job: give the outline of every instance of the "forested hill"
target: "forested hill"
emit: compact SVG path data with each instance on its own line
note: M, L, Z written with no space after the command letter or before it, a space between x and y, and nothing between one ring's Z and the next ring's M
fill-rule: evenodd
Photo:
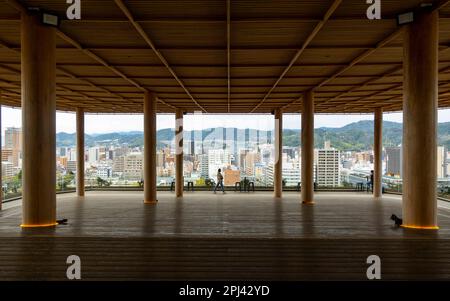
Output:
M321 148L326 140L330 140L333 147L343 151L352 150L366 150L372 148L373 140L373 121L359 121L340 128L321 128L315 129L315 143L317 148ZM220 128L218 129L206 129L202 132L197 132L193 133L189 131L185 131L185 139L189 140L189 137L195 137L195 140L202 136L204 141L213 140L220 140L222 136L221 132L232 133L236 133L239 140L243 140L247 136L250 141L256 141L258 135L262 144L265 139L270 139L272 133L263 131L249 130L229 128ZM115 143L124 144L128 144L131 146L143 146L143 133L139 131L134 132L112 133L85 136L85 142L87 146ZM385 121L383 125L383 142L384 146L399 146L402 142L402 124L398 123ZM284 146L300 146L300 130L285 129L283 133ZM450 122L439 124L438 131L439 145L444 145L450 148ZM175 138L173 129L163 129L158 131L157 135L158 139L158 146L163 146ZM57 133L57 146L75 146L75 134L61 133Z

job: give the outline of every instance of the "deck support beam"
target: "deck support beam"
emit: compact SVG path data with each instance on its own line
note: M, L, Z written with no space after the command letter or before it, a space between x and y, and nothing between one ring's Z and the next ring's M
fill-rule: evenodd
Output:
M417 15L415 22L407 26L404 41L404 85L403 118L404 123L403 136L403 226L408 228L431 229L437 229L437 119L438 97L438 17L438 10L430 13L426 12Z
M374 118L374 180L372 184L373 186L373 194L375 198L382 198L382 139L383 117L383 108L379 107L375 109Z
M21 30L21 35L22 113L23 145L23 166L22 170L23 192L23 210L22 227L51 227L56 225L56 110L56 64L55 57L56 47L55 40L56 36L55 28L42 25L37 16L22 13Z
M81 197L85 196L85 144L84 138L85 132L84 119L85 117L83 108L77 108L76 113L77 142L77 177L76 186L77 196Z
M314 204L314 91L307 91L303 97L302 104L302 114L301 118L302 122L301 135L301 189L302 202L305 204Z
M274 175L273 179L274 183L274 197L278 198L282 197L283 184L282 183L282 164L283 132L283 115L281 109L276 109L274 113L275 121L275 154L274 171Z
M144 94L144 203L149 204L157 204L156 173L156 145L157 141L156 124L156 108L157 100L155 94L146 91Z
M175 163L176 172L175 185L175 189L176 197L182 197L183 195L184 182L183 169L183 112L181 109L177 109L176 112L175 136L175 146L176 150Z

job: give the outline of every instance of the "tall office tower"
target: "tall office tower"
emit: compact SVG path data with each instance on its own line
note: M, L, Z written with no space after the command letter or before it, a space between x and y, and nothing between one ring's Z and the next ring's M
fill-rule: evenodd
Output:
M16 128L10 127L5 130L5 148L16 149L21 149L22 147L22 129L20 128Z
M260 141L260 137L261 135L260 132L259 128L256 132L256 144L258 147L259 149Z
M208 177L209 173L209 168L208 155L206 154L200 154L202 155L198 155L199 165L199 171L201 175L201 177Z
M445 176L444 176L445 178L450 177L450 157L448 152L446 148L445 155L444 166Z
M444 178L446 175L446 151L444 146L438 146L437 149L437 178Z
M319 149L315 150L315 159L314 157L316 168L316 181L319 186L332 187L336 187L340 185L340 173L341 169L340 162L340 151L333 148L332 149L328 143L324 145L329 148Z
M226 128L224 128L226 127L222 128L222 149L226 149L227 138Z
M237 158L238 152L238 130L239 129L235 128L233 130L233 142L234 140L233 147L233 153Z
M10 127L5 130L5 145L4 149L7 150L11 150L12 155L11 156L11 161L10 161L13 165L13 167L20 167L21 163L22 141L22 129L20 128L16 128Z
M67 148L65 147L60 147L59 150L59 156L63 157L67 155L66 154Z
M273 131L268 131L267 134L267 138L266 143L268 144L272 144L272 138L274 134L273 135Z
M386 173L387 175L400 176L402 175L402 151L401 147L386 147Z
M245 157L246 159L247 153L250 151L246 148L239 150L239 154L238 158L239 168L242 172L245 172L246 168L246 162Z
M246 128L245 131L245 148L248 148L250 143L250 129Z
M190 138L189 149L190 149L189 153L190 155L194 155L196 154L195 145L195 131L193 130L191 131L190 132Z
M245 174L248 176L254 176L255 168L255 164L259 163L261 162L261 158L260 153L256 152L248 152L245 157Z

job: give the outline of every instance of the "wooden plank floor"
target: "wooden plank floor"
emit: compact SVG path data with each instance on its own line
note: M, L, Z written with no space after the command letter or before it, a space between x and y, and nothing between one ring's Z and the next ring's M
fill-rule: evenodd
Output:
M374 253L382 258L382 279L405 280L450 279L450 210L444 202L439 209L440 231L420 231L395 228L389 218L392 213L401 214L401 198L387 195L382 201L376 201L366 194L338 193L318 193L315 206L301 205L298 193L286 193L282 201L273 199L271 193L231 193L214 195L207 192L187 193L183 200L178 200L170 193L160 193L158 206L143 205L141 192L97 192L88 194L84 201L71 194L58 197L58 218L69 218L69 224L52 229L19 229L21 207L14 207L0 212L0 280L66 280L66 257L73 254L80 256L82 263L82 276L84 280L360 280L366 279L366 258Z

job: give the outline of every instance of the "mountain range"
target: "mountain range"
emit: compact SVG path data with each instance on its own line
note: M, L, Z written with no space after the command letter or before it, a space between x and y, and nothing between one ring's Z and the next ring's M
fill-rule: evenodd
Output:
M324 127L315 129L315 148L321 148L328 139L332 146L342 151L358 151L371 149L373 144L373 121L360 121L338 128L334 128ZM224 130L229 135L236 134L239 141L244 141L247 136L249 141L255 142L259 137L261 143L271 139L273 134L269 131L249 129L221 128L212 128L201 131L185 131L184 138L189 141L191 136L199 141L203 138L204 143L222 139ZM131 132L118 132L114 133L85 135L85 143L87 147L114 143L123 144L127 144L132 147L143 146L143 132L139 131ZM402 142L402 124L394 122L385 121L383 124L383 146L399 146ZM300 129L283 129L283 145L287 146L296 147L300 145ZM450 122L438 124L438 137L439 145L443 145L450 149ZM56 135L58 147L70 147L75 145L76 141L76 137L75 133L67 133L61 132ZM174 129L162 129L157 131L158 148L171 143L174 138Z

